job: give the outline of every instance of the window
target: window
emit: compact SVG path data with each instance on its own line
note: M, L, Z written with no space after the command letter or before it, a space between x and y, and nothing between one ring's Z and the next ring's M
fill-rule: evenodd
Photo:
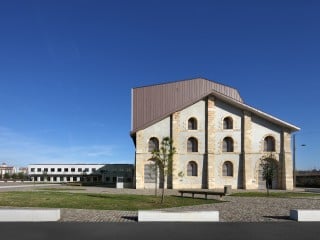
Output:
M41 168L37 168L37 172L41 172Z
M223 124L223 129L233 129L233 121L231 117L226 117L225 119L224 117Z
M268 152L272 152L275 151L275 139L271 136L267 136L264 140L264 151Z
M223 139L223 147L222 151L225 152L232 152L234 151L233 144L233 139L231 137L227 137Z
M159 142L157 138L153 137L151 138L150 138L148 146L148 150L149 152L158 151L159 149Z
M197 120L194 118L190 118L188 121L188 130L196 130L197 128Z
M187 144L187 152L198 152L198 143L196 138L192 137L188 139Z
M95 172L96 170L96 168L92 168L92 172Z
M35 168L31 168L31 172L35 172Z
M85 168L84 172L89 172L89 168Z
M78 172L82 172L82 168L78 168Z
M106 177L106 182L109 182L110 181L110 177Z
M77 181L77 177L73 177L73 181L76 182Z
M48 172L48 168L44 168L44 172Z
M222 168L223 172L223 176L233 176L233 164L229 161L225 162L223 165L223 170Z
M71 168L71 172L75 172L75 168Z
M55 172L55 168L51 168L51 172Z
M60 168L58 168L57 171L60 172L63 170Z
M57 181L57 177L53 177L53 181L56 182Z
M187 168L187 176L197 176L197 164L193 161L192 161L188 163Z
M149 163L151 164L145 164L144 167L144 182L147 183L154 183L156 182L157 174L157 169L156 165Z
M64 172L68 172L68 168L64 168Z
M70 181L70 177L68 177L65 179L69 182Z

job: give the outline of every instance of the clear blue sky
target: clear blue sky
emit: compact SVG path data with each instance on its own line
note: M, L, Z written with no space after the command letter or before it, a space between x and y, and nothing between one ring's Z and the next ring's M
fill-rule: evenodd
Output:
M51 1L3 0L0 6L0 161L17 166L25 166L30 163L134 163L134 145L129 135L130 129L131 88L139 86L192 78L201 76L237 88L246 103L299 127L303 130L297 133L297 167L303 169L320 168L320 128L319 124L320 112L319 102L320 86L320 1L135 1L55 0Z

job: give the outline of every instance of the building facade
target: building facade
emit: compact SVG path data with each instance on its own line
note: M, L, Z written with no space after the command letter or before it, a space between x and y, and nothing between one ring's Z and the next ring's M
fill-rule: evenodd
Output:
M10 176L18 171L16 169L14 166L9 166L5 163L2 163L0 166L0 179L2 179L3 178L5 174L9 174Z
M150 161L152 150L158 148L163 138L168 136L172 138L176 153L173 160L172 175L166 182L165 187L177 189L192 188L215 189L230 185L235 189L262 189L266 187L262 175L261 158L271 155L276 167L274 180L271 188L284 189L293 189L293 167L291 147L291 133L300 129L295 126L245 104L237 90L233 88L201 78L137 88L132 89L132 123L131 136L135 145L135 187L139 189L148 188L154 188L155 184L159 184L158 177Z
M31 180L37 182L83 182L97 184L103 184L108 185L111 187L116 187L117 182L121 182L123 186L127 188L132 187L134 168L132 164L32 164L28 166L28 173Z
M83 178L88 176L104 166L104 164L32 164L28 166L28 173L31 180L37 182L76 182L83 181Z

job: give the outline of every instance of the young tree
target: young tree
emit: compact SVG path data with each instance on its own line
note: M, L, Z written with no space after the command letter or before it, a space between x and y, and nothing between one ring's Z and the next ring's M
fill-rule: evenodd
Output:
M5 173L4 176L5 181L6 180L10 179L10 174L9 173Z
M173 140L169 137L164 137L161 142L161 146L159 150L157 149L152 152L152 158L149 160L152 161L157 166L160 172L160 180L163 184L162 188L161 203L165 202L164 201L165 189L165 181L167 176L172 175L172 166L173 156L176 152L175 148L173 146Z
M15 180L19 177L18 176L16 173L13 173L11 177L12 177L13 180Z
M275 162L275 158L272 153L271 154L261 157L261 161L260 164L262 168L262 176L264 181L265 179L266 183L267 194L269 197L269 189L273 188L272 187L272 181L274 180L275 176L276 166Z
M23 172L19 172L18 174L18 178L21 180L25 180L26 177L24 173Z

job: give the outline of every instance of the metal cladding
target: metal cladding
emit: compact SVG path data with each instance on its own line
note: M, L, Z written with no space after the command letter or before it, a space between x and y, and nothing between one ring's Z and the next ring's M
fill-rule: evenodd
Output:
M238 102L243 103L239 93L236 89L217 83L201 78L194 79L163 84L141 87L132 89L132 126L131 133L134 133L139 130L143 129L185 107L192 104L200 99L205 97L213 91L221 94Z

